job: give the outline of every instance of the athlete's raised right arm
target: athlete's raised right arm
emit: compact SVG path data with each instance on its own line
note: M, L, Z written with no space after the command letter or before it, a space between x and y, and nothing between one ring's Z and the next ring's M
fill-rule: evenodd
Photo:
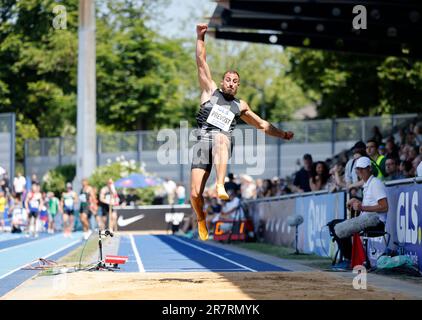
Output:
M207 32L208 28L207 24L198 24L196 28L197 33L196 52L196 60L198 72L199 83L202 91L201 95L208 95L210 96L217 87L215 83L212 79L210 69L206 61L205 36L206 31Z

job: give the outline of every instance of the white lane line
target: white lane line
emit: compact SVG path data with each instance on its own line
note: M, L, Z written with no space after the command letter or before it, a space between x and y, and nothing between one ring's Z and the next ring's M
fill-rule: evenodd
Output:
M175 240L184 244L188 246L190 246L197 249L198 250L205 252L209 254L217 257L228 262L236 265L244 269L246 269L252 272L256 272L258 271L251 268L250 268L234 261L212 252L208 250L202 248L180 239L176 237L172 237L171 239Z
M129 235L132 248L132 249L134 253L139 270L139 272L145 272L145 270L139 254L138 250L137 250L134 238L132 234Z
M46 259L68 248L80 242L81 242L81 240L77 240L73 242L51 253L41 258ZM28 263L27 263L5 274L0 276L0 280L16 272L29 265L31 265L36 262L38 261L38 259Z

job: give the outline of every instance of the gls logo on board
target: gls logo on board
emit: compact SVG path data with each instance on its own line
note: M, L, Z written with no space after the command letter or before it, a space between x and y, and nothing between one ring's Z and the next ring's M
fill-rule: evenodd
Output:
M396 216L396 220L397 236L399 242L402 243L416 244L421 242L422 235L421 228L419 225L417 209L421 210L420 209L418 201L418 191L414 191L413 193L409 192L404 192L400 193L398 201ZM400 214L404 210L404 215Z

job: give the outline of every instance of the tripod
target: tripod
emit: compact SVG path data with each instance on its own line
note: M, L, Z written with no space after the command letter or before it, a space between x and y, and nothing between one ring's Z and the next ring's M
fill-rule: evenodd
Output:
M102 237L106 237L108 236L113 237L114 235L110 230L106 229L104 230L99 230L98 234L99 238L98 242L99 250L99 259L95 266L91 267L88 271L99 270L104 270L113 271L116 269L115 267L107 266L103 258L102 243Z

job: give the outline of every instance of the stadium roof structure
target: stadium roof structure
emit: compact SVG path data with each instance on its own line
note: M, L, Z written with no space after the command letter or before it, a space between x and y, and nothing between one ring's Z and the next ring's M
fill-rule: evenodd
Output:
M402 56L422 59L422 0L363 0L359 1L345 0L274 0L270 1L260 0L219 0L209 23L210 32L215 38L287 46L339 51L370 55L391 56ZM367 29L354 29L352 22L359 13L353 13L353 8L357 5L364 5L367 15Z

